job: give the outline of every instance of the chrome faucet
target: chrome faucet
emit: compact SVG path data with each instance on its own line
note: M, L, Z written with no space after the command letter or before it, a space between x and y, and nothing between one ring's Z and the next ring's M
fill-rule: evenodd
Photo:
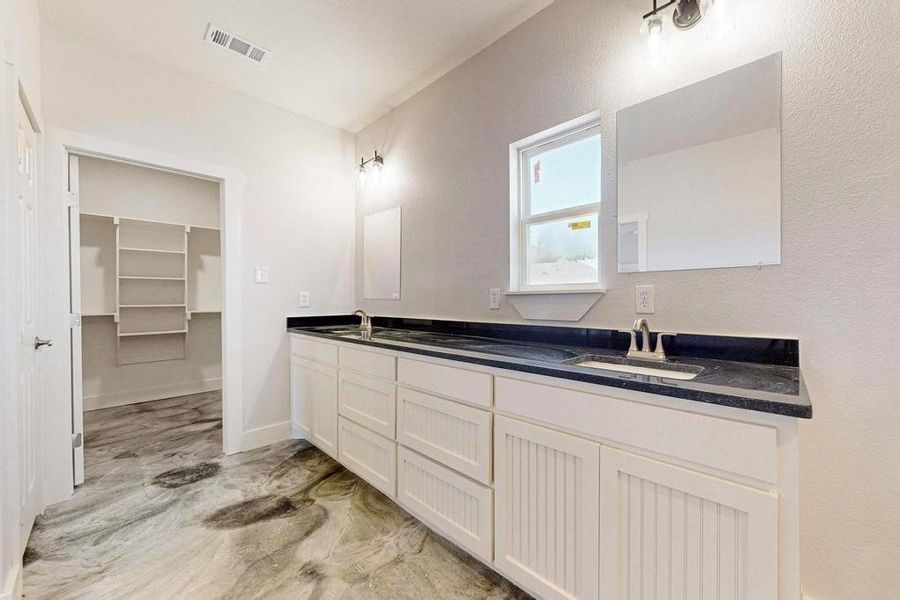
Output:
M651 334L648 322L645 318L637 318L634 323L631 330L628 331L631 337L630 347L627 354L627 358L637 358L665 362L667 359L663 343L663 338L667 336L673 337L678 334L670 332L658 332L655 351L650 351L651 341ZM640 333L641 337L641 348L638 350L637 337Z
M361 318L360 325L360 330L366 333L370 334L372 330L372 321L370 316L364 311L358 308L353 314Z

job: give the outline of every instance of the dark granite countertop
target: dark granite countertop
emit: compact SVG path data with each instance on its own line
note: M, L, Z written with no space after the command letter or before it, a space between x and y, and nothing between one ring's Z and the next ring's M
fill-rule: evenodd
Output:
M725 357L740 356L742 360L723 360L712 358L709 350L691 353L692 344L683 341L681 350L665 364L628 361L634 364L656 368L701 370L691 381L658 376L619 372L567 363L588 356L600 361L625 362L625 352L616 348L623 343L617 332L608 332L615 343L584 343L589 337L575 337L568 330L556 335L562 328L488 324L474 324L479 334L488 326L498 337L457 333L444 322L427 322L393 323L391 319L377 318L371 336L363 336L350 318L341 316L333 319L322 317L288 319L288 331L348 343L402 351L415 354L565 379L762 412L802 418L812 418L812 408L801 381L799 370L792 357L771 359L768 354L761 361L751 352L734 350L749 338L715 338ZM380 325L409 325L414 328L385 327ZM527 335L512 328L528 328ZM737 340L731 347L721 340ZM603 332L607 330L583 330L590 332Z

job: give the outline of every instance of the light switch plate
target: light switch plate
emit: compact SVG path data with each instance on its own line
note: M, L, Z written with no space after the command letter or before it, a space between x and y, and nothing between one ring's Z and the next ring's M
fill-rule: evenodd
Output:
M310 292L306 291L300 292L299 299L299 308L305 308L310 307Z
M257 266L255 269L255 283L269 283L269 267Z
M493 288L489 290L489 308L492 310L500 310L501 294L501 290L498 288Z
M655 285L639 285L635 287L635 312L638 314L653 314L655 311Z

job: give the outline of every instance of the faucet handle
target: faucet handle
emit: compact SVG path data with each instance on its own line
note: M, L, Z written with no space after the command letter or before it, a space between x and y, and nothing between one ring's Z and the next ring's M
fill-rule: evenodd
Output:
M663 340L665 336L674 337L678 335L676 332L659 332L657 334L656 347L654 353L655 355L665 358L665 352Z
M619 333L626 333L630 334L630 346L628 352L630 353L638 351L636 331L632 330L619 330Z

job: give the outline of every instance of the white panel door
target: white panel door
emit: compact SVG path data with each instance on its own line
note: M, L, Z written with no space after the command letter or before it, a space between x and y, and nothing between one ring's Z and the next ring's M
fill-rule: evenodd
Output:
M312 368L309 374L309 396L312 406L312 424L311 439L320 449L334 458L337 458L338 446L338 382L337 369L309 362Z
M601 596L604 600L696 600L710 598L718 600L775 600L778 596L778 546L777 495L611 448L603 447L601 454L601 507L602 546L600 554Z
M600 448L598 444L541 427L499 416L495 420L495 564L507 575L543 598L594 599L598 597L597 556L599 542L598 507L599 498Z
M18 377L18 388L20 412L20 460L21 502L20 525L22 548L26 545L38 508L38 433L39 369L37 316L38 312L38 252L39 248L36 180L37 136L22 104L18 101L16 116L16 144L17 152L16 175L16 205L19 235L18 242L18 269L19 281L15 283L19 297L17 320L19 348Z

